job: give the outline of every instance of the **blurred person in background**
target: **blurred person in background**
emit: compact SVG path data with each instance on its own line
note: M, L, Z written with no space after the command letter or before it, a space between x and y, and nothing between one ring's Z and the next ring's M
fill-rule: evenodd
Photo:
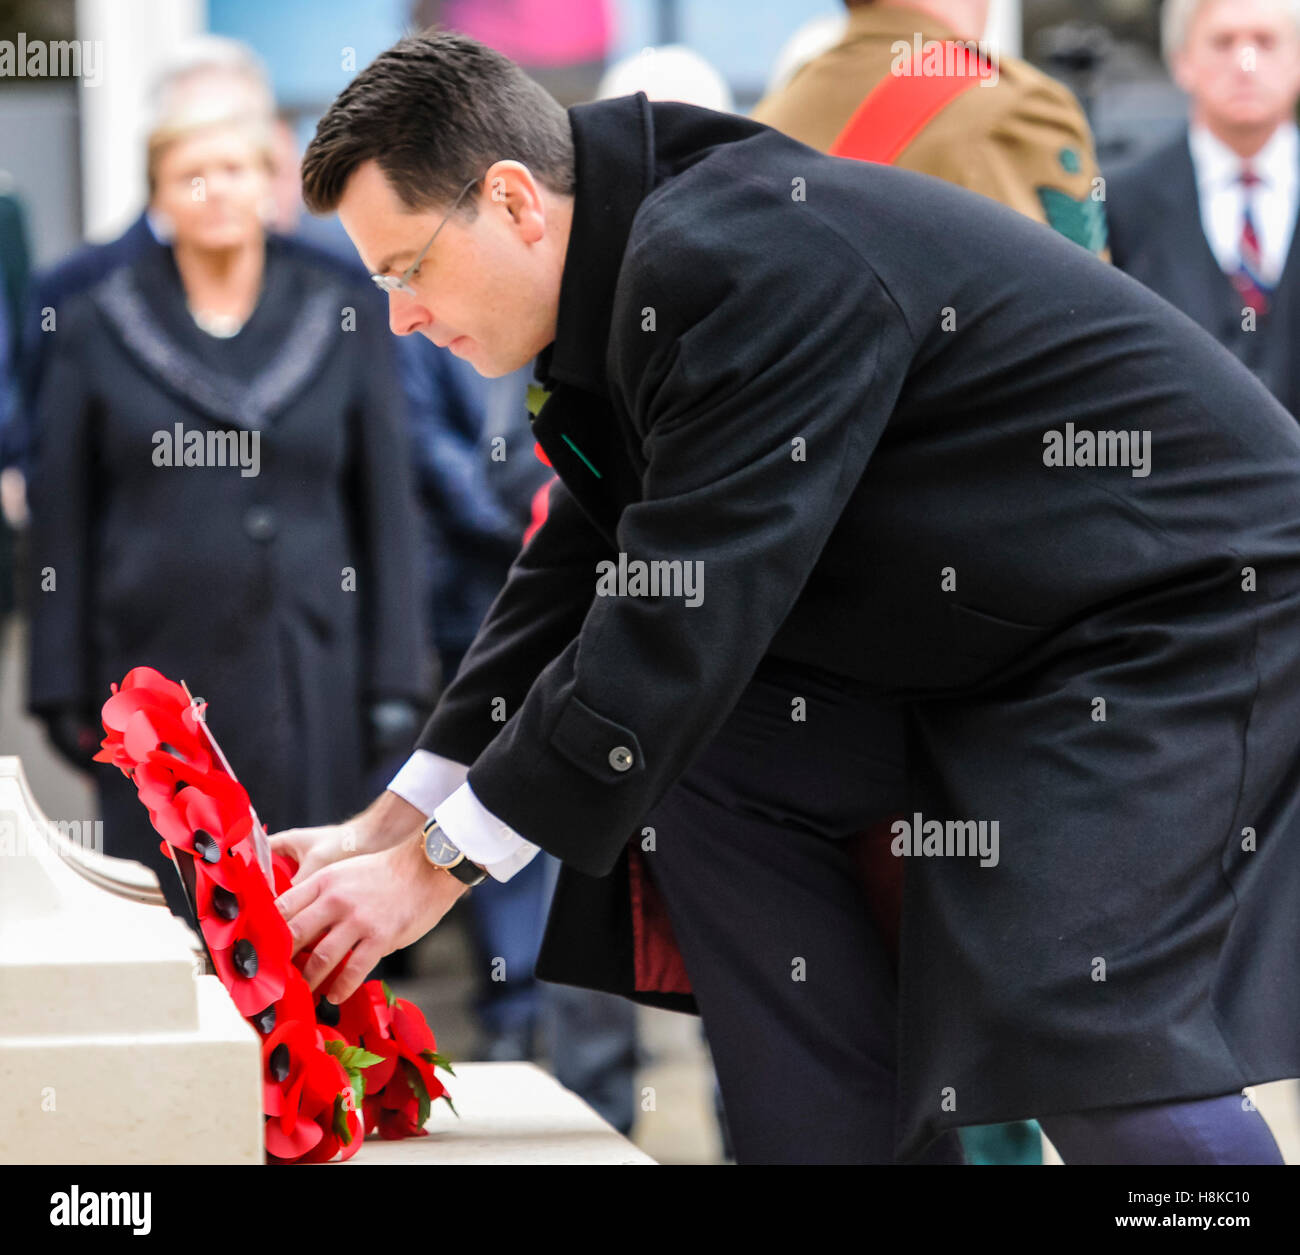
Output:
M0 647L4 644L7 619L16 606L16 529L25 522L25 507L21 476L15 467L19 420L19 387L21 376L21 326L29 275L30 258L24 206L17 194L12 173L0 169Z
M941 178L992 198L1105 256L1106 228L1103 206L1093 195L1098 169L1088 122L1070 90L1017 57L997 56L997 78L970 75L956 84L958 94L943 94L936 77L896 74L899 43L913 50L916 41L981 41L988 21L989 0L894 0L888 3L849 0L847 21L830 47L819 48L820 39L833 38L836 29L819 22L806 37L793 38L773 73L774 85L751 116L819 149L846 157L868 157ZM891 816L861 835L855 846L872 912L894 955L901 908L903 867L888 851ZM961 1138L972 1163L1041 1163L1041 1137L1034 1123L962 1129ZM899 137L893 148L877 147L885 135ZM901 764L898 797L906 796Z
M1190 123L1170 144L1110 177L1107 194L1113 257L1117 264L1187 314L1241 359L1285 406L1300 415L1300 369L1295 348L1300 331L1300 269L1292 247L1300 189L1300 145L1295 118L1300 91L1300 4L1295 0L1168 0L1162 12L1162 50L1176 82L1190 97Z
M426 611L404 415L387 328L370 295L331 264L266 231L271 205L271 138L267 111L228 91L187 90L155 122L148 140L149 219L164 242L133 245L134 258L51 310L31 454L31 648L28 704L66 760L85 771L102 735L98 712L111 687L136 665L154 666L210 701L211 727L268 828L308 815L342 818L363 801L365 768L410 740L411 730L432 695L424 649ZM106 852L152 866L175 913L184 914L183 896L132 784L115 769L96 767Z
M364 276L353 256L288 234L297 229L298 217L290 202L298 195L297 154L286 126L276 120L274 100L265 66L249 47L231 38L204 34L185 41L174 50L149 90L149 108L154 119L178 116L191 100L221 98L232 109L266 117L272 128L273 173L267 208L267 230L283 232L285 247L334 268L352 281ZM47 310L57 313L65 300L97 283L112 270L149 252L162 239L157 216L147 204L126 230L112 241L85 245L57 265L33 276L22 320L21 397L3 451L5 464L27 470L35 416L34 399L41 385L51 339L46 333ZM364 290L365 299L383 316L383 300ZM312 238L330 235L320 222L312 219ZM286 157L291 161L287 174L283 166Z
M13 530L0 507L0 649L4 644L9 617L15 607ZM0 301L0 440L8 424L14 408L15 383L10 335L10 313Z

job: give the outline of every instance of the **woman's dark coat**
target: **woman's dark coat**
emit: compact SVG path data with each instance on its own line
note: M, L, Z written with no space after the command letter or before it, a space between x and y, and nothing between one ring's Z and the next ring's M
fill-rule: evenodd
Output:
M338 821L365 805L366 706L384 698L428 701L425 574L420 570L407 434L383 302L270 236L262 295L247 324L229 341L211 338L191 321L171 250L159 245L58 309L52 356L40 397L32 478L30 709L39 714L70 706L95 712L132 666L151 665L209 700L209 722L268 829ZM94 765L103 792L106 846L158 867L169 892L175 875L152 856L159 842L128 782L110 767ZM259 436L258 474L243 475L239 466L165 466L155 462L177 423L192 433L230 431Z

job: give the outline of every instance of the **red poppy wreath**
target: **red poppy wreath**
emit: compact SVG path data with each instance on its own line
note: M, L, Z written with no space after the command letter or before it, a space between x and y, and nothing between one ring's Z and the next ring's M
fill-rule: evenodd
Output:
M407 1000L394 997L384 981L368 980L342 1005L314 999L301 971L311 952L292 955L289 929L274 900L289 886L296 864L271 851L255 812L204 720L205 701L151 667L131 669L102 708L105 737L94 760L114 764L135 784L166 854L176 867L216 973L239 1010L261 1036L265 1148L270 1163L317 1163L354 1156L368 1132L390 1139L427 1135L424 1127L434 1099L452 1100L433 1071L436 1065L454 1076L420 1010Z

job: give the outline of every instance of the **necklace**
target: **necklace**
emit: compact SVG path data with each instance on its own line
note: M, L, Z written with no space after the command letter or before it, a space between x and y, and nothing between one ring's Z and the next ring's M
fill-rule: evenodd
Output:
M217 338L230 338L238 334L247 320L238 318L234 315L206 312L195 309L187 303L187 308L197 326L206 333Z

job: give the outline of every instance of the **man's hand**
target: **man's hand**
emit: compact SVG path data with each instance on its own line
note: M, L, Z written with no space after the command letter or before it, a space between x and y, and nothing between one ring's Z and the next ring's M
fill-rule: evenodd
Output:
M387 850L364 854L325 866L295 883L276 902L291 929L293 954L316 943L302 974L313 992L351 951L351 957L325 993L331 1002L341 1003L354 993L381 957L418 939L435 926L469 886L429 863L414 837Z
M422 812L395 794L385 791L366 811L341 824L283 830L268 837L271 851L291 857L299 866L292 883L296 886L322 868L354 855L378 853L405 841L413 841L427 819Z

